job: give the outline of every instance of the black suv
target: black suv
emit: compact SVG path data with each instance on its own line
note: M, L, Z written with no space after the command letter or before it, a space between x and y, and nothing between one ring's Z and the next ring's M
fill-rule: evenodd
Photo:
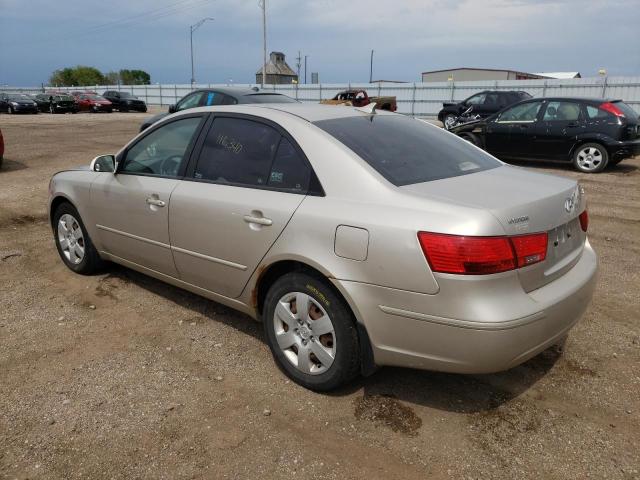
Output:
M134 111L143 112L147 112L147 106L145 102L132 95L131 93L119 91L106 91L101 95L113 104L113 108L123 112Z
M271 92L263 92L255 87L253 89L231 88L224 88L202 89L191 92L183 97L174 105L170 105L168 112L152 116L145 120L140 127L140 131L142 131L169 114L182 110L204 106L258 103L297 103L295 99L282 94Z
M577 170L588 173L600 172L609 164L614 165L626 158L640 155L640 121L638 113L620 100L612 100L564 97L553 97L527 100L511 106L488 118L452 127L450 131L469 141L502 159L535 159L548 161L571 162Z
M443 103L443 108L438 114L438 118L448 129L459 115L472 106L471 116L479 115L482 119L493 114L512 104L531 98L531 95L523 91L490 91L488 90L477 93L458 103L448 102Z

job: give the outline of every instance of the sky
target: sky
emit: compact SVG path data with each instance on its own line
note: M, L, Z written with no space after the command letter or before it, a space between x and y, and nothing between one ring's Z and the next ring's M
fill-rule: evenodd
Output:
M365 82L369 79L370 51L374 50L373 79L420 81L422 71L461 67L505 68L528 72L579 71L583 77L596 76L599 69L604 68L609 75L640 75L640 0L267 0L267 50L284 51L288 63L295 71L298 52L307 56L308 82L312 72L318 72L322 83ZM53 71L67 66L91 65L104 72L124 68L146 70L153 82L186 84L190 82L189 27L205 17L214 17L194 33L195 78L198 83L252 83L262 62L262 14L257 0L0 0L0 85L35 86L47 81Z

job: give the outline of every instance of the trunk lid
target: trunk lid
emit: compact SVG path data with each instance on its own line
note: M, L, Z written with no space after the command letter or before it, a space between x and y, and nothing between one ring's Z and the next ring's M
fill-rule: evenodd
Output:
M585 201L580 188L575 180L531 172L513 166L502 166L497 168L467 175L400 187L406 193L454 204L487 210L496 218L506 235L521 235L531 233L548 232L547 254L545 261L516 270L523 288L527 292L547 284L565 273L577 262L582 252L586 235L581 229L578 217L585 207Z

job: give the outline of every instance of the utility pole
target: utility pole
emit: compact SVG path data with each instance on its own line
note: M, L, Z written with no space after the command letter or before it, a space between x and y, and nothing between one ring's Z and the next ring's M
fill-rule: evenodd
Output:
M370 61L370 78L369 83L372 83L372 78L373 78L372 74L373 68L373 61L374 51L372 48L371 52Z
M301 59L301 53L302 52L298 51L298 55L296 58L297 62L296 64L297 68L297 72L298 80L299 82L300 77Z
M307 59L308 55L305 55L304 58L304 82L306 85L307 81Z
M195 24L190 26L190 43L191 65L191 85L193 90L194 83L195 85L194 66L193 42L193 33L204 23L208 20L214 21L215 18L207 17L202 19Z
M262 89L266 83L266 73L267 57L266 34L266 0L259 0L258 2L260 7L262 8L263 32L263 57L262 80Z

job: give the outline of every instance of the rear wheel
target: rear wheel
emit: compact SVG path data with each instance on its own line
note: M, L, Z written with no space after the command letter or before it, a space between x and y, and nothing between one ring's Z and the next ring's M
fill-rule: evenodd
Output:
M574 167L581 172L590 173L596 173L604 170L608 163L608 152L603 146L597 143L586 143L578 147L574 153L573 160Z
M264 323L266 337L276 363L295 382L311 390L326 391L334 389L354 378L358 374L360 362L358 337L354 319L350 310L338 293L324 279L305 273L293 272L280 277L270 288L265 298Z
M89 236L77 210L72 204L64 202L56 210L53 217L53 226L56 245L59 254L65 265L70 269L79 274L88 275L97 271L103 266L104 262L99 256Z

